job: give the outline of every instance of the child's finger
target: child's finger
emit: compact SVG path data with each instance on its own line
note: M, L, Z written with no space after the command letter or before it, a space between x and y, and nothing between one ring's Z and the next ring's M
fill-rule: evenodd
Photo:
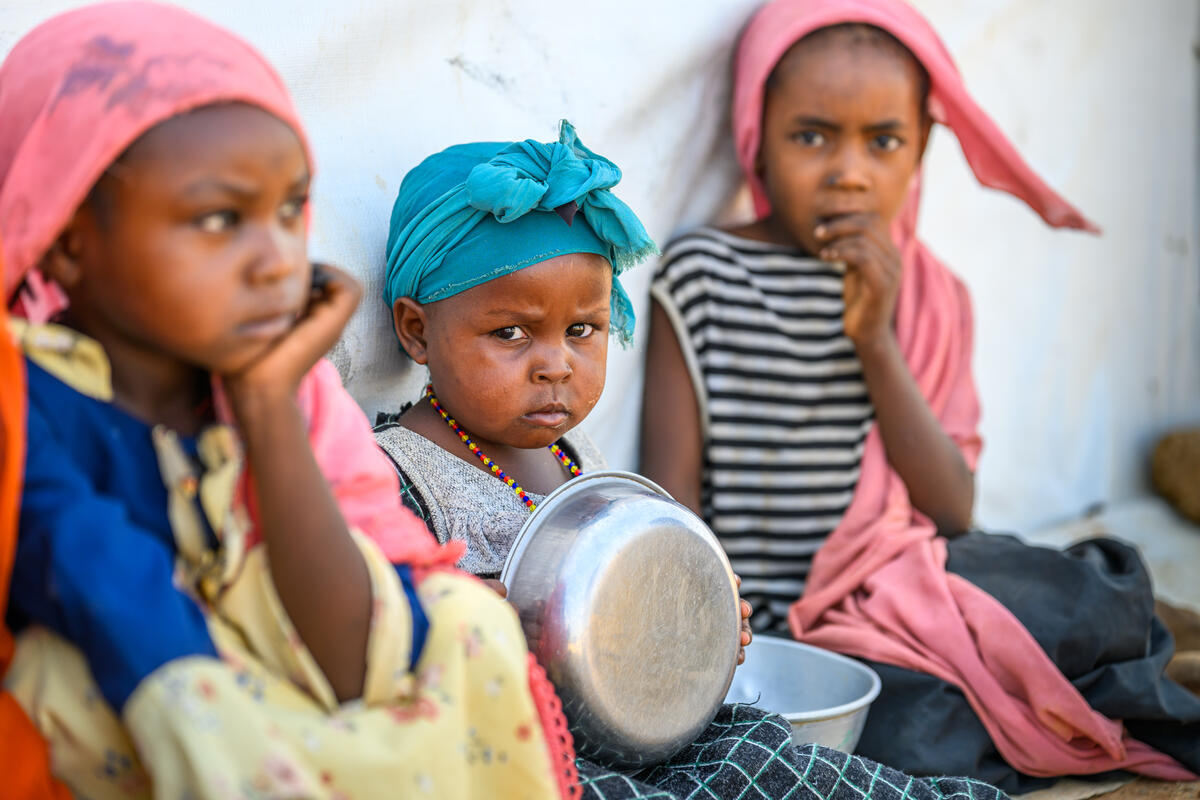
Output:
M361 284L347 273L339 269L325 265L320 266L320 288L314 285L314 296L291 334L300 340L311 339L314 347L322 347L321 343L328 340L321 352L326 352L333 344L356 309L362 294Z
M311 367L333 347L358 304L362 291L357 281L341 270L323 265L324 285L318 296L313 297L293 328L278 341L271 349L239 375L247 387L251 384L294 392L294 386Z
M844 263L847 268L847 286L849 287L854 277L860 278L866 285L878 289L883 289L897 282L899 277L900 266L899 259L889 255L885 246L865 236L860 235L840 240L822 249L818 255L823 260L835 263Z
M863 235L857 234L839 239L821 248L817 255L821 260L829 262L841 262L852 268L869 271L872 259L869 257L872 252Z

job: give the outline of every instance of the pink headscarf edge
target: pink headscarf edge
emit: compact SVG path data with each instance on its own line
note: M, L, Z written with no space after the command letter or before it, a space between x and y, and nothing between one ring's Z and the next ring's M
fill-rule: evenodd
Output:
M144 13L174 16L173 24L193 27L242 50L240 63L257 67L268 81L254 81L242 71L237 86L211 86L156 106L152 113L137 117L117 136L98 139L97 149L77 166L67 170L73 178L66 182L53 213L28 235L3 230L14 200L15 186L21 181L22 149L33 145L28 134L45 120L51 98L56 94L63 75L59 75L36 104L36 111L19 130L0 131L0 159L11 144L12 158L0 166L0 233L0 244L8 269L4 276L4 303L14 303L18 314L40 323L67 306L66 298L59 287L36 271L36 265L109 166L144 133L168 119L209 105L242 102L262 109L289 125L301 141L311 174L315 174L315 163L308 139L283 80L265 58L240 36L195 14L175 6L144 0L120 0L81 7L50 17L23 36L0 65L0 116L4 116L6 86L21 83L19 73L25 66L26 53L63 34L75 35L73 28L86 28L98 36L110 32L118 36L122 20ZM28 291L17 299L14 294L23 284ZM30 91L20 84L15 92Z
M771 206L754 166L760 145L765 82L779 60L798 40L819 29L845 23L862 23L879 27L894 36L911 51L930 75L929 108L932 118L952 129L979 183L1008 193L1028 204L1048 225L1099 233L1101 229L1047 185L1024 160L995 123L969 96L951 55L931 25L917 10L899 0L772 0L756 13L743 32L735 55L732 117L736 154L750 189L757 219L768 215ZM916 178L899 218L915 224L920 185Z

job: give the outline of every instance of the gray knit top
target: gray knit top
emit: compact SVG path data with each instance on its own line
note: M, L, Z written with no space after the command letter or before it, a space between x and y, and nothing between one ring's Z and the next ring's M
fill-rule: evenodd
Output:
M466 553L458 563L459 568L484 578L497 578L515 538L530 512L506 484L418 434L397 424L376 427L375 435L378 444L391 459L400 478L402 501L422 518L439 541L459 540L467 543ZM559 443L584 472L605 469L604 458L583 431L576 429L567 433ZM540 503L545 496L528 492L534 503Z

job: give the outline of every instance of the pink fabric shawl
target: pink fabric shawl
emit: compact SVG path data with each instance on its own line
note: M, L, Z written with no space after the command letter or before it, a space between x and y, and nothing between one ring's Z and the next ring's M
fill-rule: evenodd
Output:
M947 548L928 519L912 508L903 481L889 466L877 428L867 438L860 482L845 518L816 556L804 596L791 607L789 618L793 634L804 642L934 675L962 689L1002 755L1017 770L1034 776L1083 775L1121 768L1164 779L1190 779L1196 777L1173 759L1129 737L1121 724L1094 711L1011 613L982 590L945 570ZM777 0L763 7L745 30L736 56L733 113L735 145L761 219L771 208L754 166L760 143L764 84L773 67L792 44L815 29L855 21L883 28L907 46L930 74L929 110L935 119L953 130L979 182L1020 197L1050 225L1097 232L1097 228L1039 178L967 92L947 50L926 20L900 0ZM895 319L898 342L923 394L973 470L982 444L977 432L979 405L971 373L972 315L966 288L915 236L920 187L918 176L891 230L902 255L903 272Z
M308 148L304 132L283 81L252 47L223 29L176 7L148 2L116 2L88 6L56 16L30 32L14 47L0 68L0 235L3 245L5 301L34 321L43 321L66 306L66 296L37 272L36 266L106 168L145 131L172 116L213 103L243 102L262 108L289 124ZM393 562L421 565L453 564L459 551L440 547L420 522L400 504L398 478L376 445L363 414L343 388L333 366L321 361L302 382L297 398L308 419L312 448L349 524L372 537Z

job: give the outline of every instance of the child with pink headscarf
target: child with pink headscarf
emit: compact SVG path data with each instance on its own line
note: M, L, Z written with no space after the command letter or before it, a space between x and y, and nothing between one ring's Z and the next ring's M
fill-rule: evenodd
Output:
M396 478L332 365L322 359L355 309L361 290L344 272L307 261L307 200L314 167L304 132L283 82L257 52L233 35L169 4L123 2L88 6L55 17L24 36L0 66L0 235L4 248L6 301L26 316L11 328L25 356L27 445L7 620L17 640L3 686L49 743L53 772L80 798L252 797L356 798L429 795L464 798L577 796L579 791L565 720L552 688L528 653L515 612L480 582L451 568L461 550L437 545L423 525L400 505Z
M1161 676L1171 639L1155 617L1147 573L1133 549L1111 542L1088 542L1062 554L971 530L980 407L971 373L972 319L967 289L916 237L921 157L934 122L953 131L980 183L1014 194L1052 225L1094 231L1095 227L1040 179L970 97L947 51L929 24L902 0L777 0L760 9L742 35L734 70L733 129L736 151L754 199L755 221L733 229L699 228L668 245L654 281L643 418L642 471L706 518L722 541L756 611L750 622L757 632L782 634L869 660L883 676L885 690L871 711L858 752L913 773L973 775L1015 792L1038 788L1051 777L1126 770L1168 779L1193 778L1200 765L1200 701Z

